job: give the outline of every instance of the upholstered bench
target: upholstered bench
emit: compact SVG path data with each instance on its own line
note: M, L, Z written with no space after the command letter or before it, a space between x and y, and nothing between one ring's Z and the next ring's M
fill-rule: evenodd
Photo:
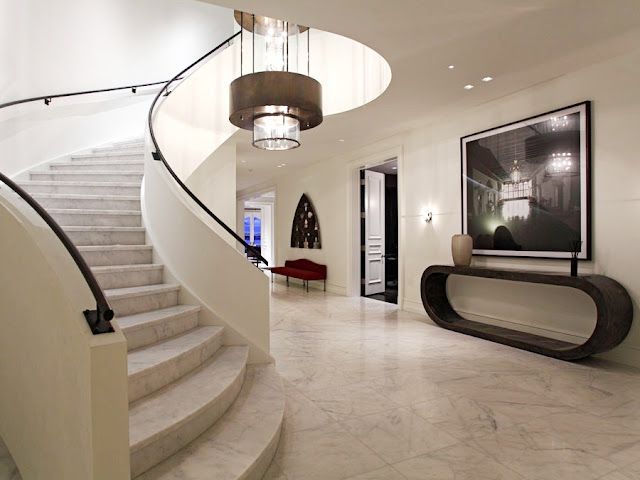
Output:
M272 283L273 281L273 274L279 274L287 277L286 280L287 286L289 286L289 277L295 278L303 280L303 288L306 284L307 293L309 289L309 280L324 280L324 291L326 291L326 283L327 269L326 265L318 264L306 259L299 259L297 260L286 260L284 266L266 268L265 270L270 270L272 274Z

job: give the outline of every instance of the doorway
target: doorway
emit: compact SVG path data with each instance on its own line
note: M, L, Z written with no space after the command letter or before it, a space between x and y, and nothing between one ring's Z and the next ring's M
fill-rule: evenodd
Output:
M244 201L244 223L243 228L244 238L247 243L255 248L269 263L269 265L273 264L274 254L274 217L275 191L263 193L259 196Z
M377 166L360 170L360 206L361 218L360 233L361 259L360 263L361 279L361 295L389 303L398 304L398 256L399 252L398 241L398 188L397 173L398 163L396 159Z

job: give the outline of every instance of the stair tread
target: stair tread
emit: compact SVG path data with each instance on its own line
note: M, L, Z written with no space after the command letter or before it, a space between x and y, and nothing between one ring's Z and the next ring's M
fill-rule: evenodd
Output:
M153 441L167 431L174 430L196 415L220 396L244 370L248 355L248 348L243 346L229 346L221 348L206 362L202 366L177 380L160 390L137 401L130 406L129 415L130 445L132 450L136 451Z
M125 232L129 231L134 232L142 232L146 231L144 227L129 227L107 226L64 226L64 230L72 232L87 231L93 231L108 232L112 231Z
M235 402L220 420L186 447L137 478L137 480L198 480L204 478L214 478L218 480L245 479L265 451L277 441L284 413L284 393L282 382L273 365L248 365L243 386Z
M131 160L113 159L111 160L99 160L91 161L87 160L71 161L70 160L62 161L50 162L49 165L52 166L58 166L62 165L67 166L84 166L107 165L144 165L144 160ZM137 153L122 153L113 155L114 156L133 155L137 155ZM90 157L98 157L103 158L98 154L94 154ZM83 158L81 157L73 156L76 158Z
M33 180L29 181L17 183L22 187L35 186L60 186L102 187L134 187L139 188L140 184L136 182L99 182L77 181L65 181L43 180Z
M215 326L198 326L184 333L160 342L134 350L128 353L128 372L129 378L143 373L147 370L169 361L193 349L214 337L222 333L223 327Z
M109 195L68 194L40 193L35 193L30 196L37 199L60 199L83 200L104 200L111 201L115 200L130 201L136 201L140 200L140 196L131 196Z
M28 173L39 175L48 175L61 176L65 175L69 176L98 175L111 175L134 176L140 176L144 175L143 172L125 171L115 171L117 172L106 170L78 171L70 171L48 170L32 170Z
M164 264L130 264L128 265L118 265L96 266L92 266L91 268L94 273L115 273L136 271L155 270L164 268Z
M132 331L142 328L154 323L159 322L167 318L175 316L180 316L198 312L202 308L195 305L177 305L174 306L133 315L118 317L117 322L123 332Z
M168 292L172 291L179 290L180 286L176 284L169 284L161 283L159 284L113 289L108 289L104 290L105 295L110 299L116 299L127 298L151 294Z
M78 250L82 252L91 252L114 251L140 250L152 250L154 246L150 245L90 245L86 246L77 246Z
M46 210L50 213L59 214L88 215L125 215L140 216L142 211L130 210L109 210L87 209L69 209L49 208Z

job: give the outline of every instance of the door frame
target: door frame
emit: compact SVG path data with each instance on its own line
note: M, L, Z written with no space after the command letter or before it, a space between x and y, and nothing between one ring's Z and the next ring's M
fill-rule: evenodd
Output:
M398 269L398 308L402 310L404 306L404 276L405 268L404 263L405 245L404 222L405 211L404 198L404 168L402 147L398 146L356 159L347 164L346 173L346 182L348 187L347 204L348 213L347 218L347 236L346 240L347 260L347 296L360 297L361 272L360 255L361 250L360 239L360 170L370 168L397 159L398 173Z

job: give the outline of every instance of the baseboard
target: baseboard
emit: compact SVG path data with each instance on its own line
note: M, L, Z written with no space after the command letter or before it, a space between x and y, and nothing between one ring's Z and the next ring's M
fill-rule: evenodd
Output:
M347 288L344 286L332 284L327 281L326 288L326 292L342 296L347 296ZM324 283L321 281L309 281L309 290L324 291ZM303 283L302 280L293 278L290 277L289 282L290 288L296 288L303 289ZM280 275L276 275L273 279L273 283L284 286L286 289L286 278ZM306 292L306 287L304 289Z
M624 343L610 351L593 356L595 357L637 368L640 368L640 348L635 346L625 345Z
M504 327L521 330L538 335L554 338L574 343L583 343L586 338L561 332L538 328L529 325L525 325L498 319L480 316L460 311L458 313L469 319ZM599 358L637 368L640 368L640 347L629 345L623 343L609 352L594 355L595 358ZM421 302L417 302L405 299L403 305L403 310L423 316L428 323L433 323L426 313Z

